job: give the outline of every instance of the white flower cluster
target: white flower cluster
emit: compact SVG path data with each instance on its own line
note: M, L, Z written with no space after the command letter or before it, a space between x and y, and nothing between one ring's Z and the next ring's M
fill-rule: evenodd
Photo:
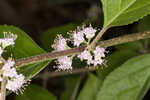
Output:
M72 70L72 59L70 57L66 56L58 58L58 62L59 64L58 68L61 70Z
M66 56L58 58L58 64L60 64L56 67L60 70L72 70L72 60L69 56ZM60 34L57 39L55 41L54 45L52 47L56 50L54 51L59 51L66 50L68 48L67 43L67 39L63 38Z
M12 34L14 33L8 32L4 32L4 38L1 38L0 40L0 44L3 49L4 49L9 46L12 45L16 44L13 42L16 40L17 36L17 35Z
M94 37L97 30L95 29L91 26L87 27L84 27L81 29L76 30L78 31L74 31L71 33L72 35L73 42L74 46L78 46L76 47L80 46L81 43L89 43L92 37L93 38ZM84 35L88 40L88 42L86 42L86 38L85 40Z
M2 69L1 80L0 81L2 81L2 77L7 77L7 81L6 88L7 89L11 91L16 92L21 89L21 88L25 82L25 78L22 74L18 74L15 67L14 66L15 62L10 59L8 59L8 61L3 65Z
M6 77L7 78L6 89L10 90L11 91L16 92L22 88L24 83L26 82L25 79L24 75L20 74L18 74L15 67L14 68L15 63L10 57L7 61L1 60L3 59L2 54L4 50L7 46L14 45L15 43L14 41L16 40L17 36L10 32L6 33L8 32L4 32L4 38L1 38L0 41L0 55L1 61L0 61L3 65L1 70L0 71L0 83L3 79L3 77Z
M67 43L65 38L63 38L60 34L54 42L54 45L51 46L56 50L54 51L61 51L66 49L67 47Z
M81 61L83 60L87 60L87 64L89 65L93 64L91 65L97 66L99 64L100 65L104 62L103 57L105 57L105 49L103 48L101 48L97 46L95 50L93 51L84 50L81 54L78 55L78 59L79 57Z
M71 39L73 43L73 45L78 47L82 44L90 45L91 39L94 37L97 30L95 29L90 25L89 27L82 27L80 30L79 27L76 31L72 31L71 34ZM99 65L103 64L104 60L103 57L105 57L105 49L97 46L95 50L89 50L87 49L83 51L83 52L76 56L82 60L80 61L86 60L88 65L92 65L97 66L99 63ZM59 57L57 60L59 65L57 66L58 70L72 70L72 58L75 56L71 57L69 56L65 56L63 57ZM56 50L54 51L59 51L66 50L70 48L67 44L67 40L70 40L63 38L60 34L56 40L55 41L55 45L54 43L53 48Z

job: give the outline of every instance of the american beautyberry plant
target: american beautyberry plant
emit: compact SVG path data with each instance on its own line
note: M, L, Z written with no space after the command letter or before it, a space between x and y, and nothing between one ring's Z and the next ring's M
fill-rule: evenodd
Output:
M71 37L67 39L62 37L61 35L58 35L58 37L55 41L55 43L52 47L56 50L54 51L60 51L64 50L71 49L68 44L67 41L71 41L72 42L74 47L78 47L82 45L86 45L87 47L85 50L79 54L75 55L59 57L58 58L57 60L59 65L57 66L58 70L72 70L72 61L73 57L77 56L81 61L86 60L88 65L92 65L97 66L98 64L101 65L104 61L103 57L105 57L105 49L98 46L94 50L89 48L88 47L89 46L90 46L91 39L96 35L94 34L98 31L95 29L90 25L89 27L83 27L80 29L79 27L77 30L70 32L69 33Z
M68 30L69 35L66 39L61 33L56 38L52 47L54 50L51 52L47 52L38 46L26 33L19 29L13 26L8 26L6 25L0 26L0 79L1 85L0 100L6 100L7 94L12 92L20 94L20 92L24 94L23 90L28 81L34 77L48 65L52 60L56 59L56 65L55 67L57 71L47 73L47 76L52 76L50 77L61 75L82 73L91 71L95 71L95 73L91 73L85 78L85 74L81 74L74 88L68 88L72 91L67 92L69 96L67 98L73 100L138 100L142 100L144 96L147 92L150 86L149 82L150 72L150 56L149 52L144 49L148 47L149 41L135 41L138 40L150 38L150 31L144 31L149 29L149 25L147 23L150 19L145 17L146 15L150 14L150 0L101 0L104 17L104 22L103 26L100 30L95 28L90 25L86 25L79 27L75 30ZM121 26L130 24L139 20L139 23L137 33L132 33L127 35L121 36L106 40L101 37L105 34L107 30L113 27ZM77 68L77 66L73 66L73 62L75 57L81 61L84 61L88 67ZM40 91L37 87L31 86L35 88L31 91L25 92L25 95L18 97L25 99L28 93L35 94L35 98L39 90L41 95L43 90ZM105 49L113 45L116 51L112 51L106 56L107 51ZM52 99L56 100L56 96L48 96L48 100ZM81 82L83 78L87 79L85 83ZM108 67L102 67L105 63ZM147 26L141 27L143 23ZM47 91L42 94L47 94ZM71 82L69 79L69 86ZM43 100L42 96L40 99Z

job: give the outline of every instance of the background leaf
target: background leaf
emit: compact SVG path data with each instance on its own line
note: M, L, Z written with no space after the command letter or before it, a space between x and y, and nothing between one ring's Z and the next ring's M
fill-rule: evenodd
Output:
M65 88L60 98L60 100L70 100L71 97L74 89L77 83L79 76L66 76L65 79Z
M0 26L0 37L3 37L3 32L11 32L15 34L17 34L18 38L16 39L15 44L11 51L10 50L9 48L8 52L11 52L12 53L15 60L18 59L32 56L44 53L46 53L43 49L38 46L26 33L20 29L13 26L9 26L5 25L4 26ZM48 63L48 61L43 61L45 62L42 62L30 65L24 66L21 68L21 73L22 71L24 75L25 73L26 78L28 79L33 77L34 76L44 68L45 68ZM10 58L10 55L9 56ZM29 74L26 74L27 73Z
M148 53L147 55L139 56L132 59L128 61L117 69L110 73L104 82L100 92L98 93L97 98L96 100L131 100L141 100L145 93L145 92L149 86L150 68L150 64L149 62L150 56ZM145 88L146 86L147 88Z
M101 82L95 75L91 74L88 76L88 78L85 84L84 85L84 86L81 91L79 95L77 100L94 100L96 95L99 88L98 88L100 84L101 86Z
M29 85L27 88L27 90L26 88L23 95L20 95L16 96L16 100L56 100L56 98L53 94L42 88L36 85Z
M107 27L117 26L126 25L134 22L135 21L136 21L150 13L150 0L102 0L104 13L104 25L105 29Z
M143 18L143 19L139 21L138 28L138 29L140 32L149 31L150 29L150 15L147 16Z

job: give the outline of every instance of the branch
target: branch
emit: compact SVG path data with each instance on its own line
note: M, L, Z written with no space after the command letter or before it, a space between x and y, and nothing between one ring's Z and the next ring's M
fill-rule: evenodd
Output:
M1 92L0 90L1 94L0 100L5 100L6 98L6 89L7 77L3 77L2 79L1 86ZM6 63L5 59L3 59L0 55L0 61L2 61L2 66L1 64L0 69L2 69L3 64Z
M89 49L94 49L97 43L100 39L107 29L103 28L98 34L95 39L94 39L90 45Z
M1 96L0 100L5 100L6 98L6 86L7 78L5 77L4 76L1 84Z
M75 48L63 51L48 53L43 54L35 56L33 56L29 57L16 60L16 66L17 68L22 66L24 65L33 64L33 63L45 61L54 59L59 57L68 55L77 54L83 51L85 51L83 50L87 47L86 46L82 46L78 48ZM118 37L108 40L103 41L98 43L97 45L99 45L101 47L108 47L124 43L138 40L143 39L150 38L150 31L145 31L147 32L141 32L133 34L122 36Z

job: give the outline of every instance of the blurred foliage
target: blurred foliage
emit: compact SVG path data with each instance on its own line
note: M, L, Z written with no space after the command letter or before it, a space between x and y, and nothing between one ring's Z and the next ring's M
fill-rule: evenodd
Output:
M97 91L100 89L98 87L103 84L100 83L102 83L101 80L97 79L99 78L97 77L93 74L89 74L88 78L85 83L82 90L81 90L77 100L94 100L96 95L97 95Z
M60 100L70 100L73 93L75 87L78 80L78 76L68 76L64 78L64 83L65 81L64 85L65 84L64 88L65 88L62 94L61 95Z
M25 89L25 90L23 94L21 95L16 96L16 100L57 100L55 96L51 93L44 89L36 85L32 85L34 84L30 85Z

